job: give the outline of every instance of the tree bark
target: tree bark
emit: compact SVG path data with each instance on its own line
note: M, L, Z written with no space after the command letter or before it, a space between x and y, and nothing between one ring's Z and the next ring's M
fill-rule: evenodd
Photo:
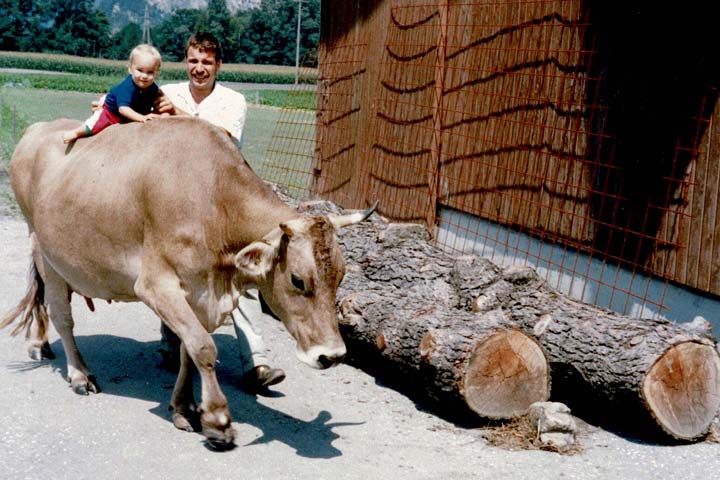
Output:
M375 369L391 369L397 374L403 374L424 386L426 396L450 410L460 406L468 408L481 417L491 419L506 419L525 413L532 403L549 399L550 377L547 359L538 342L518 329L499 312L488 312L482 316L456 306L459 297L450 281L453 277L454 259L426 242L415 241L426 234L419 225L391 226L377 230L382 223L375 222L360 229L341 237L347 256L347 272L338 294L340 299L341 330L357 363L374 365ZM372 236L383 238L379 243Z
M369 367L374 371L391 369L395 375L401 375L422 386L427 397L441 405L447 410L454 410L458 407L468 408L481 417L491 419L506 419L525 413L531 404L549 399L549 369L547 359L538 342L500 318L496 318L491 314L480 316L427 303L407 302L408 298L371 288L345 296L341 302L341 331L348 344L350 355L362 367Z
M528 291L538 281L528 282L527 289L517 289L506 304L516 322L526 331L533 331L548 354L558 387L557 396L568 404L573 395L584 404L580 407L589 417L607 421L617 427L625 423L634 430L652 432L652 424L676 440L696 440L707 434L720 406L720 357L710 330L700 333L665 320L636 319L592 307L547 290L534 297Z
M341 309L341 329L351 347L362 354L358 362L382 362L415 376L434 400L463 399L478 415L499 419L521 412L533 401L546 400L549 385L540 356L546 353L552 372L553 398L580 411L628 430L654 434L658 428L675 440L695 440L707 434L720 406L720 357L710 330L697 331L665 320L636 319L572 300L552 289L529 267L501 268L478 256L454 256L431 244L422 225L389 224L376 216L371 221L342 231L339 240L344 248L347 274L338 292ZM537 348L531 338L537 339L542 349Z

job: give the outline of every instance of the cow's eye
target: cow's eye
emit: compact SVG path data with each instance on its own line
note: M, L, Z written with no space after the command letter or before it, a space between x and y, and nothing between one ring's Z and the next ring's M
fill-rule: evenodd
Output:
M300 277L295 274L291 274L291 282L293 286L299 290L304 292L305 290L305 286L304 282Z

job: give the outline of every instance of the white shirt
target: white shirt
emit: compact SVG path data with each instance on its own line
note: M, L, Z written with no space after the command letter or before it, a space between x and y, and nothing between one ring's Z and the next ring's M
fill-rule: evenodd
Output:
M176 107L192 115L205 120L228 131L239 146L242 142L242 136L247 110L246 100L243 95L216 82L213 90L209 96L202 100L199 104L195 102L191 94L188 82L161 85L161 90Z

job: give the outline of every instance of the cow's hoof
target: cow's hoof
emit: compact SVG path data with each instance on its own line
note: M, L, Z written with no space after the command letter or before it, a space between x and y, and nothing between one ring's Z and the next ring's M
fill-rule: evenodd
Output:
M210 447L216 450L226 451L235 448L234 437L235 439L235 432L234 427L230 426L222 430L205 426L203 429L203 433Z
M208 443L213 449L220 450L228 450L235 447L234 441L235 433L231 420L228 414L211 414L204 412L200 415L203 434L205 436Z
M173 424L177 429L189 432L199 431L201 428L199 420L199 415L192 413L188 414L184 414L174 411L172 418Z
M76 394L83 395L89 395L89 393L100 393L101 391L94 376L90 375L84 379L82 378L74 379L68 378L68 380L72 389Z
M56 357L50 346L48 342L45 342L41 345L30 345L28 348L28 354L31 359L36 361L40 361L44 359L55 359Z

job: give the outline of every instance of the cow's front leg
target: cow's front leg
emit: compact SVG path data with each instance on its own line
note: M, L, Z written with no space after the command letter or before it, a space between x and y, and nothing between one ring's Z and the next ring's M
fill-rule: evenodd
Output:
M219 386L216 375L215 368L217 357L217 350L211 336L202 326L186 300L178 279L170 273L159 274L160 269L147 269L153 272L140 276L135 286L136 295L151 307L180 339L187 354L192 360L200 375L202 387L202 399L200 407L200 421L204 435L212 446L219 449L233 448L235 435L226 399ZM188 398L187 379L178 378L173 396L174 400ZM178 401L178 406L183 404L183 408L187 402ZM187 367L184 374L187 375Z

